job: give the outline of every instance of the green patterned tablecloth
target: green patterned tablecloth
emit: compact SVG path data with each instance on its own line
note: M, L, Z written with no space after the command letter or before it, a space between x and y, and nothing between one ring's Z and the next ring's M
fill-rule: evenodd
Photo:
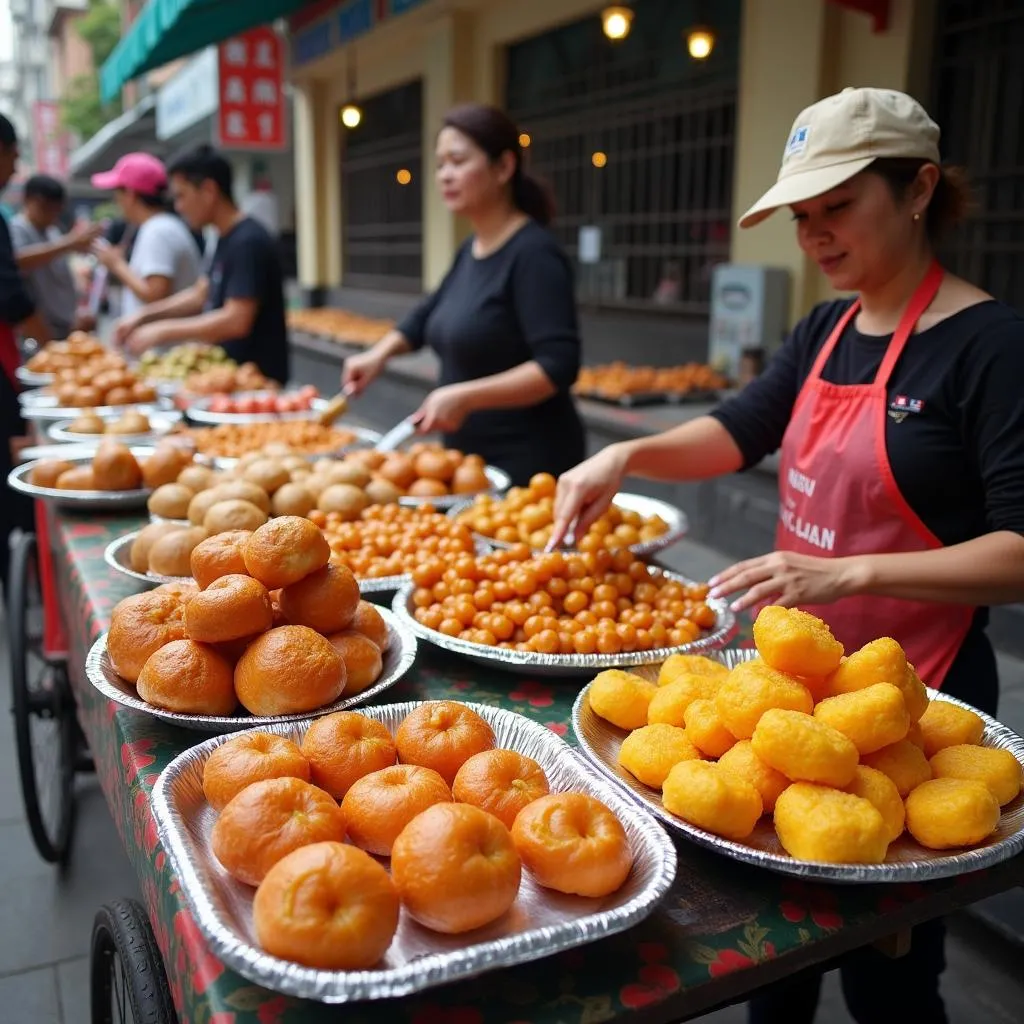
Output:
M681 841L678 879L659 912L631 931L550 958L400 1000L332 1007L288 998L254 985L224 967L207 949L159 844L150 807L152 788L161 770L183 749L205 738L123 709L102 697L84 678L84 658L91 643L107 626L113 604L137 588L105 566L102 555L108 542L141 525L136 519L56 517L52 522L62 604L70 636L72 677L80 713L110 810L139 877L142 894L153 922L182 1024L405 1024L506 1024L637 1020L676 1021L732 999L805 965L830 958L924 920L1024 882L1024 859L960 879L915 886L851 887L812 885L740 865ZM451 697L509 708L541 723L572 743L567 727L578 684L492 672L422 644L414 670L386 695L389 701Z

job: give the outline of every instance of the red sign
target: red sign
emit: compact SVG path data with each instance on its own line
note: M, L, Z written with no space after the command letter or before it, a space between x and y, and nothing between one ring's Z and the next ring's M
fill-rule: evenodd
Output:
M36 101L33 106L34 161L37 172L59 178L66 178L69 172L70 152L70 142L68 134L62 127L58 103L50 101Z
M286 148L285 107L283 94L284 72L284 49L280 37L269 27L262 26L219 45L219 98L218 131L220 144L225 148L248 150L280 150Z

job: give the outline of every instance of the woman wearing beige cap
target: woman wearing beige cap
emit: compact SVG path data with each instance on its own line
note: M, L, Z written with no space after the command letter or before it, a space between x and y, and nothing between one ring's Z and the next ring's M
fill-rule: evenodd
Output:
M603 512L627 474L665 480L705 479L749 468L780 448L780 510L775 552L734 565L712 581L714 596L736 595L736 610L771 602L808 609L826 619L849 652L882 635L898 638L925 681L994 714L999 693L995 657L986 633L989 605L1024 600L1024 370L1024 319L986 293L944 271L935 258L936 239L965 214L968 196L962 177L940 166L939 129L918 103L905 94L881 89L847 89L804 110L792 125L777 182L739 221L750 228L782 207L790 209L798 243L838 291L858 296L820 304L802 320L761 377L710 414L663 433L608 447L560 478L556 501L556 543L573 527L580 533ZM874 1024L899 1017L929 1022L946 1020L937 984L943 966L941 924L917 929L911 955L894 962L867 952L843 962L844 990L854 1018ZM792 984L784 997L786 1024L812 1020L819 978ZM771 998L754 1005L752 1020L775 1020Z

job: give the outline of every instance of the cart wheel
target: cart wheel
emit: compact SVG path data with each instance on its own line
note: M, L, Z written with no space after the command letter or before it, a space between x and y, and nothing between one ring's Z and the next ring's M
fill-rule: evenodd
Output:
M77 752L75 706L64 664L47 661L43 653L43 618L35 535L23 533L14 544L10 564L10 598L7 605L15 734L23 803L34 844L44 861L64 864L70 848L74 813L73 790Z
M135 900L124 899L102 906L95 917L92 934L90 964L90 990L91 1024L176 1024L177 1020L160 953L144 908Z

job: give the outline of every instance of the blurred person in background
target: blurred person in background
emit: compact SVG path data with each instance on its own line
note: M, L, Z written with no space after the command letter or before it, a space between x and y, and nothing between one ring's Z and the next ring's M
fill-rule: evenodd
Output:
M61 181L46 175L35 175L24 184L23 209L11 220L10 229L18 265L37 310L46 324L51 338L64 339L74 330L88 330L96 325L92 318L78 314L78 297L69 254L88 252L103 230L100 225L80 224L63 234L58 226L67 201L67 191Z
M131 316L147 305L161 301L193 286L200 276L200 252L188 228L168 210L167 173L161 161L146 153L131 153L120 159L111 171L92 176L92 183L96 188L114 191L117 203L133 233L130 260L120 246L112 246L104 240L97 241L94 252L98 260L123 287L121 316Z
M220 345L236 363L254 362L264 375L285 384L289 369L283 271L275 241L255 219L245 216L234 201L232 165L212 147L203 145L176 156L169 164L170 185L177 211L193 230L214 227L219 237L209 265L209 273L183 292L127 315L115 325L114 341L138 355L151 348L194 339Z

